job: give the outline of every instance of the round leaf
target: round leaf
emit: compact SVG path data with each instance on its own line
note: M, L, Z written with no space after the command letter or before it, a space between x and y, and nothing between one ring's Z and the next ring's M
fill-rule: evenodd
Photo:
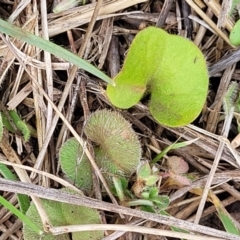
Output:
M92 186L92 174L91 165L87 157L83 152L83 150L81 146L77 141L75 138L71 138L65 142L61 148L59 154L59 158L63 172L67 175L68 179L72 181L81 189L88 192L91 190Z
M121 108L129 108L136 104L144 95L149 93L151 96L149 107L151 113L158 122L165 125L175 127L185 125L193 121L199 114L206 99L208 87L208 75L206 62L202 53L191 41L179 36L169 34L163 30L155 27L149 27L138 34L133 41L128 53L122 69L120 73L114 79L116 87L108 85L107 90L107 95L114 106Z

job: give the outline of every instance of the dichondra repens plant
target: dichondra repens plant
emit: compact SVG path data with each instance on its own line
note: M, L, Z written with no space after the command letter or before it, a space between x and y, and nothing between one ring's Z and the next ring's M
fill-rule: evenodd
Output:
M106 110L99 110L92 114L87 121L84 130L86 135L95 145L94 151L95 153L95 159L98 166L101 169L103 174L110 184L112 176L123 176L127 177L134 173L140 161L141 155L141 147L136 134L131 127L130 123L123 118L119 113ZM91 190L92 182L91 166L89 161L84 153L84 151L80 145L75 139L71 138L60 148L59 157L62 169L69 179L75 183L79 187L83 190L87 191Z
M206 99L208 88L208 75L206 63L203 53L191 41L179 36L169 34L163 30L155 27L149 27L144 30L140 31L134 39L130 47L122 69L118 75L114 79L116 86L112 86L108 85L107 90L107 95L114 106L125 109L132 107L146 94L150 94L149 109L154 118L160 123L169 126L175 127L185 125L193 121L199 114Z

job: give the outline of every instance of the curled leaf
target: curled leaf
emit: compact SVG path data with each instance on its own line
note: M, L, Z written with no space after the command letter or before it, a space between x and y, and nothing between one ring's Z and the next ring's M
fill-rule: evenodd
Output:
M123 66L122 70L114 79L116 86L112 86L108 85L107 90L107 94L112 104L120 108L129 108L138 103L144 95L149 93L151 97L149 104L150 111L154 118L160 123L169 126L175 127L185 125L193 121L199 114L206 99L208 87L208 75L206 63L203 53L192 42L182 37L169 34L163 30L154 27L150 27L137 34L131 45Z

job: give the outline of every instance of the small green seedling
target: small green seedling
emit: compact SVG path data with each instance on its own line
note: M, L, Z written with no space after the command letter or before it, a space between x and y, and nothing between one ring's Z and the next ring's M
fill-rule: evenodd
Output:
M36 130L32 127L24 122L15 110L10 110L9 112L8 110L9 120L7 117L3 112L2 115L2 120L4 127L6 127L9 131L13 133L15 132L13 127L12 126L13 123L18 131L19 130L22 133L24 141L27 142L30 138L31 135L36 136ZM11 120L11 124L10 122Z
M153 171L150 166L148 162L143 162L139 166L137 170L137 178L132 187L131 190L128 190L128 182L126 178L118 177L113 177L113 192L119 199L122 205L130 207L135 206L140 206L142 210L150 212L158 212L165 209L169 204L169 197L164 195L159 195L159 188L157 187L157 183L160 178L158 171Z
M113 176L130 176L136 169L140 161L141 155L141 147L137 136L131 127L130 123L123 118L119 113L106 110L100 110L92 114L87 121L84 130L87 137L94 142L95 146L94 150L95 154L95 160L98 166L102 171L103 174L107 181L111 184ZM72 138L65 143L60 150L59 157L63 171L71 181L75 182L76 185L84 191L90 191L92 187L92 181L91 166L89 161L84 153L84 150L76 140Z
M97 210L81 206L78 206L70 204L58 202L42 199L42 204L48 216L50 221L53 226L79 225L88 224L100 224L101 220L100 216ZM103 231L94 231L76 232L72 233L72 235L70 238L69 234L63 234L55 236L50 233L46 233L40 236L39 234L27 225L24 224L23 227L24 239L27 240L40 240L38 239L47 240L80 240L84 239L99 240L103 239L104 234ZM44 232L41 220L37 210L34 204L32 203L26 214L29 219Z
M117 107L125 109L132 107L139 102L144 95L150 94L149 108L152 115L158 122L167 126L175 127L185 125L193 121L199 114L205 102L208 89L208 73L205 59L202 53L194 43L182 37L169 34L163 30L155 27L149 27L137 34L131 45L123 66L122 70L114 79L116 86L112 86L108 85L107 90L107 94L110 101Z

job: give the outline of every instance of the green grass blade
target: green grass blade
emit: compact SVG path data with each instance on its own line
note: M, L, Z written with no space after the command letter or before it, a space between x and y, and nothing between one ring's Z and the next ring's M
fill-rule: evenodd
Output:
M184 147L189 145L193 143L198 140L198 138L196 139L191 140L178 143L174 143L172 144L167 147L154 158L151 162L151 164L155 164L158 161L171 150L174 149L176 149Z
M6 208L9 210L15 215L23 222L31 228L40 235L43 233L34 223L27 218L24 214L14 207L14 206L1 196L0 197L0 204L1 204Z
M28 32L3 20L1 18L0 20L0 30L1 32L13 37L35 46L48 52L60 58L64 59L69 62L74 64L80 68L94 75L108 83L112 85L115 85L111 78L110 78L105 74L101 71L86 61L82 59L76 55L57 45L53 43L35 35Z
M17 196L19 204L20 209L23 214L25 214L28 209L30 205L30 201L27 195L17 194ZM7 166L1 163L0 164L0 173L5 179L12 180L17 180L17 178L10 170Z
M217 208L217 211L219 215L219 217L221 221L224 226L225 230L230 233L236 234L236 235L240 236L240 232L238 228L236 227L238 226L235 226L234 222L230 215L231 214L225 213L227 212L222 211L222 209Z
M220 200L215 194L210 191L209 194L209 195L211 198L211 200L215 207L217 211L219 218L224 226L225 230L230 233L236 234L236 235L240 236L240 227L238 222L233 218L232 217L227 211Z

